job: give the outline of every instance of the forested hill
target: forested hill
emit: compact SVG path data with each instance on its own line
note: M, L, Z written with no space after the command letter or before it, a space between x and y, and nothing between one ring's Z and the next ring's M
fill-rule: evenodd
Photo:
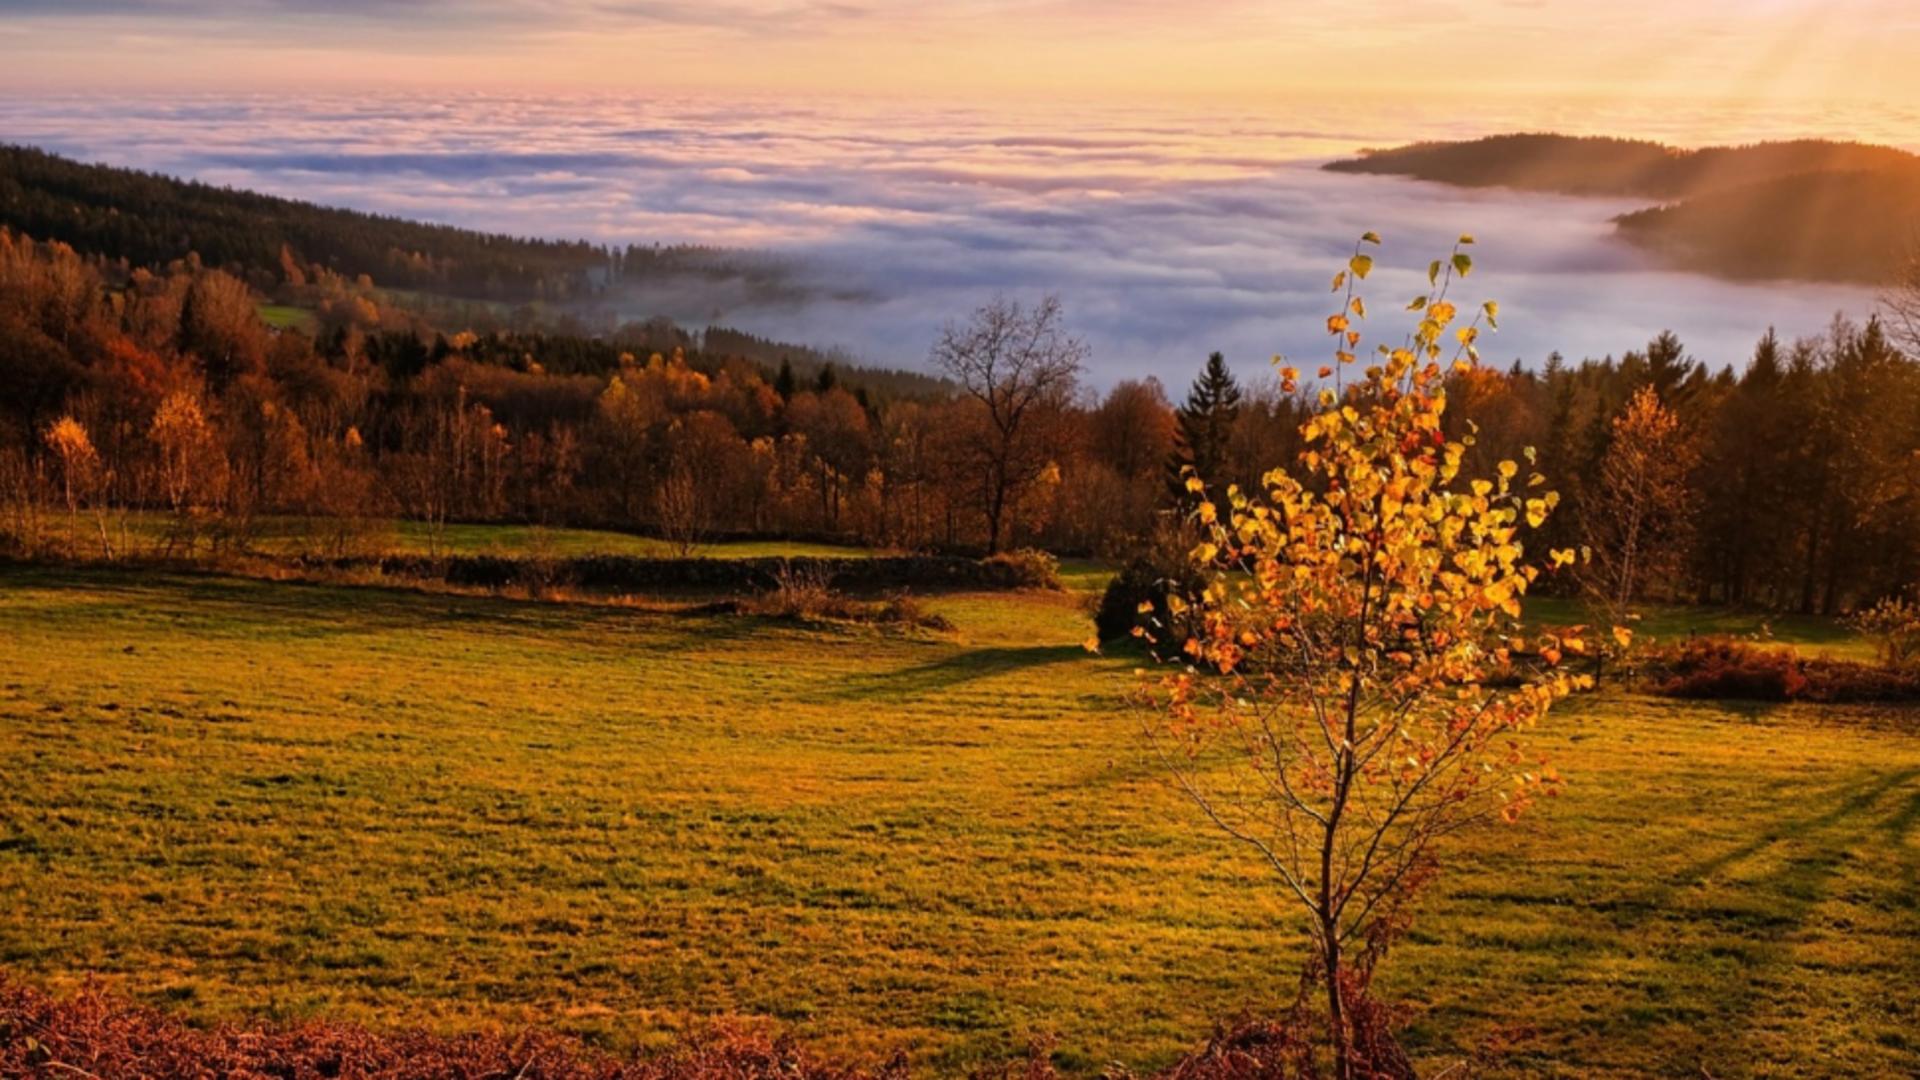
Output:
M1581 195L1679 199L1796 174L1847 171L1881 172L1920 168L1920 157L1893 148L1850 142L1807 140L1762 143L1743 146L1683 149L1643 140L1539 134L1512 134L1460 142L1423 142L1397 148L1367 151L1359 158L1332 162L1326 168L1339 172L1399 175L1468 187L1503 186L1524 190Z
M1677 266L1734 278L1786 278L1881 283L1910 257L1920 231L1920 157L1897 149L1856 143L1809 140L1687 150L1639 140L1523 134L1460 142L1419 143L1329 164L1332 171L1406 176L1468 187L1502 186L1523 190L1589 196L1645 197L1664 204L1615 219L1622 238L1657 252Z
M123 168L80 163L31 147L0 145L0 224L23 234L65 242L83 253L125 259L137 266L159 267L195 252L207 264L232 270L256 281L285 279L289 268L317 265L350 278L364 273L383 285L488 300L564 299L584 293L620 259L607 249L590 243L518 238L335 208Z

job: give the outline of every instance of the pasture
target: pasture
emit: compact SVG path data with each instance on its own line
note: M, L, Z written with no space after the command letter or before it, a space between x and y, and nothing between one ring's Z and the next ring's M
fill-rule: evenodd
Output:
M721 1014L774 1024L826 1050L876 1058L900 1047L941 1075L1017 1053L1031 1034L1053 1032L1064 1067L1162 1064L1232 1013L1288 998L1297 975L1293 922L1258 865L1209 832L1161 775L1119 699L1137 660L1084 653L1088 621L1074 594L960 595L928 599L958 630L941 634L209 576L0 567L0 969L58 988L89 977L193 1019L319 1014L399 1028L541 1023L614 1046L654 1043ZM1466 838L1387 970L1385 992L1413 1009L1408 1044L1431 1070L1495 1042L1506 1048L1490 1075L1894 1076L1920 1070L1920 725L1910 711L1676 702L1611 690L1560 711L1534 742L1570 778L1567 792L1519 825Z

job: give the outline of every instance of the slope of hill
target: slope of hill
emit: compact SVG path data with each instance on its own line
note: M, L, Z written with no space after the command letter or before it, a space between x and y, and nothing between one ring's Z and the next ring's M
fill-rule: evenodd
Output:
M1874 283L1886 281L1920 240L1920 167L1896 172L1819 172L1774 178L1628 214L1615 219L1621 237L1661 254L1680 267L1735 278L1787 278Z
M21 233L64 242L85 253L126 259L135 265L158 266L195 252L208 264L238 270L245 276L281 278L287 271L283 248L297 265L316 264L349 277L366 274L382 284L473 298L505 300L558 299L584 292L615 261L612 251L594 244L511 237L336 208L110 166L80 163L31 147L0 145L0 223ZM645 259L658 249L634 249Z
M1920 225L1920 157L1897 149L1856 143L1810 140L1687 150L1639 140L1518 133L1464 142L1432 142L1376 151L1325 166L1336 172L1403 176L1467 187L1497 187L1582 196L1646 197L1665 204L1615 219L1621 237L1661 254L1681 267L1737 278L1793 278L1869 282L1883 281L1913 244Z

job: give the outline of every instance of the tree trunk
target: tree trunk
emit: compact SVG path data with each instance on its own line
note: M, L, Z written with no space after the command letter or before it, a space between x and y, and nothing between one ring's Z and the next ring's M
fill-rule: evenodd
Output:
M1341 951L1336 930L1332 925L1324 925L1323 962L1326 968L1328 1017L1336 1080L1350 1080L1352 1075L1351 1062L1351 1047L1344 1015L1344 1006L1341 981Z

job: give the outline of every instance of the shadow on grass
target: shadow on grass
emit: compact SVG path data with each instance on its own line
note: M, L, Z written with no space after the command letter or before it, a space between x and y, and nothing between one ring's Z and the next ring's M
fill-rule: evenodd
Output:
M1586 1022L1587 1036L1613 1040L1654 1040L1668 1048L1661 1070L1689 1074L1759 1065L1768 1027L1793 1026L1794 1015L1774 1013L1782 987L1793 980L1795 953L1822 924L1821 906L1835 895L1835 881L1861 852L1885 845L1888 832L1897 848L1920 815L1920 793L1900 800L1920 778L1920 768L1858 775L1807 800L1825 809L1781 816L1759 829L1753 838L1701 859L1633 893L1597 899L1588 908L1601 919L1590 948L1557 956L1563 986L1594 988L1622 954L1652 953L1661 956L1661 968L1610 993L1611 1001ZM1881 990L1899 1000L1901 980L1915 976L1915 953L1908 949ZM1466 1015L1498 1015L1498 1003L1473 1001L1453 1004ZM1735 881L1714 880L1756 860L1767 870ZM1881 884L1912 899L1914 876L1909 862L1902 881ZM1669 985L1685 985L1693 977L1706 985L1677 996ZM1508 1063L1523 1068L1534 1063L1523 1050ZM1848 895L1848 901L1878 904L1884 900ZM1444 1028L1445 1018L1431 1017L1428 1022Z
M846 680L829 697L841 700L880 700L907 699L939 692L977 680L1086 658L1088 654L1081 645L985 647L966 650L925 664L893 671L859 676Z

